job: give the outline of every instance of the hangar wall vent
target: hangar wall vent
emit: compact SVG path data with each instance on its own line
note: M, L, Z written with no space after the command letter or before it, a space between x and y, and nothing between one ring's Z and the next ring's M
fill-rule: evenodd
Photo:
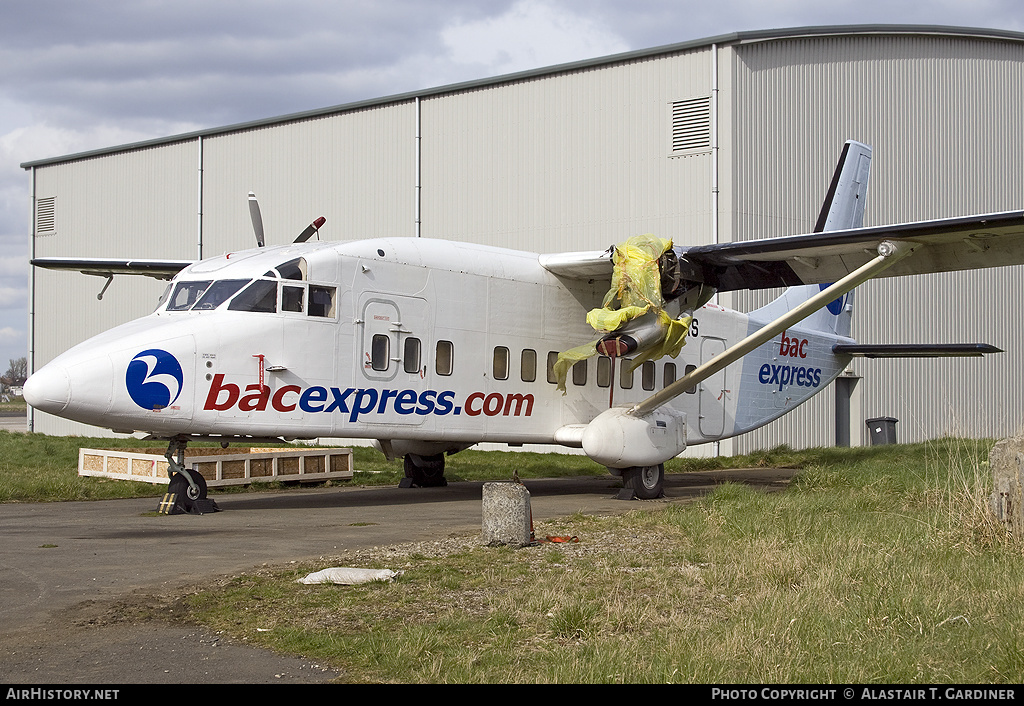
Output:
M38 199L36 209L36 235L41 236L54 235L56 232L56 218L55 197L44 198Z
M709 95L685 100L675 101L671 104L672 112L672 153L692 150L707 149L711 147L711 99Z

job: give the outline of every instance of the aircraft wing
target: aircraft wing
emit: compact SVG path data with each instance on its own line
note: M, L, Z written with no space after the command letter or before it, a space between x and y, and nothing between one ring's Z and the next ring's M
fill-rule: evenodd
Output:
M1001 213L917 222L906 224L844 230L694 247L676 252L692 269L688 276L724 291L828 283L836 281L875 257L878 244L885 240L919 245L913 256L904 259L882 273L880 277L889 277L1024 264L1024 210Z
M843 230L683 248L675 247L683 279L710 285L720 291L781 287L835 282L875 257L879 243L886 240L896 243L906 242L918 245L913 256L902 260L881 275L887 277L1024 264L1024 210L992 214ZM610 250L602 251L548 254L539 256L541 265L558 276L573 279L610 278L613 268Z
M539 258L540 265L549 271L561 277L584 280L591 279L610 278L613 272L612 252L614 248L610 248L604 251L594 251L541 254Z
M124 259L120 260L97 258L64 258L50 257L48 258L35 258L30 261L33 266L54 270L77 271L88 274L106 277L117 275L143 275L166 280L170 280L181 270L195 262L190 260Z

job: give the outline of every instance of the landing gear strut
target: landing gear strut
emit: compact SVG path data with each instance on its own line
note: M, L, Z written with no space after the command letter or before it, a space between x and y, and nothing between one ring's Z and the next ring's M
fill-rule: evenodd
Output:
M648 466L638 466L622 469L623 490L619 497L629 496L633 498L646 500L658 498L663 496L664 474L664 464Z
M175 437L170 440L165 456L168 462L168 474L170 478L168 490L160 504L159 509L160 514L203 514L220 510L215 501L207 499L207 484L205 478L197 471L185 468L184 457L187 439L182 437Z
M446 486L447 482L444 476L445 458L443 453L430 456L422 456L417 454L407 453L404 457L404 465L405 477L399 487L439 487Z

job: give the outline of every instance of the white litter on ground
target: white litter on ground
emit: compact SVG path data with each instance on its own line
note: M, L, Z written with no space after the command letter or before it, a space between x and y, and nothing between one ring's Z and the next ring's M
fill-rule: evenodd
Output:
M309 574L296 582L304 584L316 584L329 583L345 585L353 585L377 581L384 582L394 581L402 573L384 569L374 569L339 567L333 567Z

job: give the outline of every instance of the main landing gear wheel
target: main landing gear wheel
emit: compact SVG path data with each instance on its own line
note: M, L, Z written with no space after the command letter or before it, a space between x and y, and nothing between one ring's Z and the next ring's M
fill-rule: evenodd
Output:
M431 456L422 456L412 453L404 455L404 464L405 478L409 481L402 486L407 487L409 483L419 487L439 487L446 486L447 482L444 476L445 459L443 453Z
M663 496L664 474L664 463L654 466L640 466L627 468L622 470L623 486L625 490L632 490L636 498L645 500L658 498Z

